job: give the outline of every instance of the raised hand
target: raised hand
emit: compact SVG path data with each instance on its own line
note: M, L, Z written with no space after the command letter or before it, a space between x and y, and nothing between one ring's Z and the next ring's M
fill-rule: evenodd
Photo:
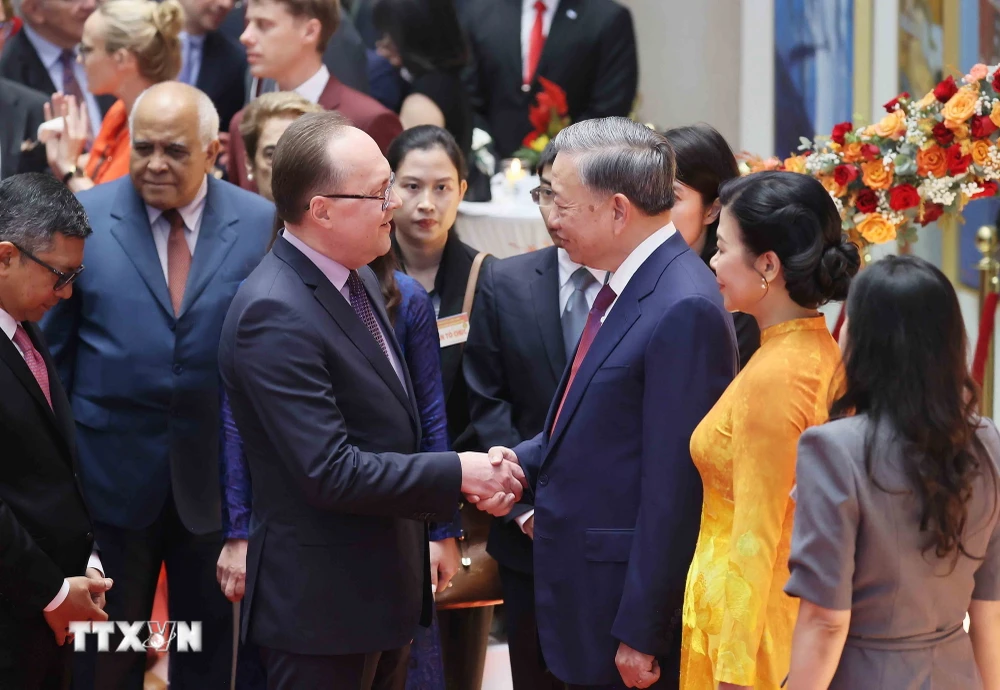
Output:
M462 493L466 495L470 501L478 505L483 497L494 499L489 505L496 509L487 511L495 515L505 515L521 497L523 490L527 485L524 474L519 465L508 460L492 458L483 453L461 453L460 458L462 465Z
M63 118L63 128L61 133L48 133L44 140L48 163L57 177L61 178L77 164L85 146L90 133L90 128L86 103L78 103L74 96L55 93L50 103L44 105L44 115L47 120Z

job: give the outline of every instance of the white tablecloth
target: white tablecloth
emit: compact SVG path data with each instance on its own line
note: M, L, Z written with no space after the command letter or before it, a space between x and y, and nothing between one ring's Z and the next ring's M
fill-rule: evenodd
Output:
M473 202L461 202L455 227L461 240L478 250L488 252L499 258L507 257L536 250L552 244L537 206L531 201L528 191L537 183L537 179L527 178L518 185L517 194L512 194L494 185L494 201L481 203Z

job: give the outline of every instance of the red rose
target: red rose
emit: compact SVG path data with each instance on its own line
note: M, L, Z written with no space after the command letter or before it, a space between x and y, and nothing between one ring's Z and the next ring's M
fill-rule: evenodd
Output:
M935 87L934 92L935 96L940 103L947 103L958 91L958 87L953 77L950 76L943 80Z
M941 217L944 212L944 208L941 204L931 203L925 203L922 211L918 219L920 224L925 226Z
M891 113L895 110L901 99L909 99L911 95L907 92L903 92L885 104L884 107L887 112Z
M838 185L842 186L846 186L855 180L859 174L857 166L845 164L837 166L834 170L834 178Z
M859 192L855 201L855 205L858 211L862 213L871 213L877 211L878 197L874 191L866 187Z
M950 146L954 139L954 134L951 130L947 128L943 122L938 122L934 127L932 131L932 135L940 146L945 147Z
M970 130L973 137L978 138L982 138L987 137L994 132L997 128L990 118L990 116L975 116L972 118Z
M522 141L522 146L526 148L530 148L530 147L540 135L540 132L534 131L527 134Z
M1000 68L994 74L991 84L994 91L1000 94Z
M918 206L920 202L920 197L916 188L910 184L902 184L891 188L889 191L889 207L896 211L900 211Z
M877 145L873 144L864 144L861 148L862 155L866 161L871 161L882 157L881 151Z
M551 109L543 104L539 104L529 107L529 119L536 132L547 132L551 119Z
M840 145L845 145L845 134L853 130L853 124L850 122L843 122L834 126L831 137L833 141Z
M555 83L543 77L539 76L539 82L544 90L544 94L548 96L550 102L560 116L565 116L568 112L568 105L565 91Z
M962 155L961 146L956 144L946 149L946 156L949 174L954 175L964 174L971 163L971 155Z
M979 181L979 184L984 187L984 190L971 197L972 199L987 198L995 196L1000 186L996 181Z

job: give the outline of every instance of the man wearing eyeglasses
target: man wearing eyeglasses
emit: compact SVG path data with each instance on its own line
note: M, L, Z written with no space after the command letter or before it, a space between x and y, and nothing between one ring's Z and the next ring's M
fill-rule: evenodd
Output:
M462 366L469 389L471 423L484 447L515 445L541 432L548 409L567 363L572 359L589 311L606 278L606 272L581 266L570 259L557 236L549 231L555 246L497 261L486 268L480 281L479 296L472 311L469 337ZM565 686L541 666L534 609L532 546L533 506L521 502L506 516L493 521L487 550L498 562L503 587L513 690L548 690ZM549 179L555 153L551 145L542 153L538 165L540 185L530 193L547 225L553 194Z
M67 687L72 647L68 645L68 625L73 620L106 620L104 592L111 588L95 545L94 531L77 476L76 442L71 407L35 322L55 304L73 293L72 283L82 271L83 243L91 231L82 207L72 194L52 176L35 173L13 176L0 183L0 425L3 432L3 452L0 467L0 687L27 690Z
M150 88L136 102L132 111L130 176L98 186L79 195L95 230L86 251L87 272L77 281L73 294L50 313L43 324L61 379L70 395L77 424L83 488L95 517L95 528L108 571L118 573L117 594L107 605L113 621L148 621L161 562L167 563L170 621L201 621L203 650L196 654L170 654L170 684L182 688L228 688L232 658L233 609L216 584L215 565L222 546L219 471L220 398L217 355L221 325L236 289L264 254L275 215L271 203L211 176L218 150L218 116L208 96L189 85L167 81ZM142 689L146 655L142 653L101 653L82 666L80 688ZM112 635L112 650L121 638Z

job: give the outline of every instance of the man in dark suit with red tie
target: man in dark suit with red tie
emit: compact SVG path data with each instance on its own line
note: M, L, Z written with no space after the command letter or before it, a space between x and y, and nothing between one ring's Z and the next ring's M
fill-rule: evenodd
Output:
M35 322L56 302L69 296L82 267L84 239L92 233L83 208L67 188L49 175L34 173L13 176L0 183L0 424L4 453L0 468L0 687L22 690L54 690L68 687L71 647L66 644L70 620L105 620L104 593L110 587L95 547L93 528L77 477L75 433L71 408Z
M340 3L332 0L250 0L246 11L247 27L240 39L246 49L251 74L257 78L274 79L280 91L293 91L328 110L335 110L374 139L384 154L393 139L403 130L397 115L372 98L347 86L333 76L323 62L323 52L340 23ZM229 144L228 179L246 189L256 190L247 174L246 153L241 136L232 136ZM230 131L237 134L243 114L242 110L231 119Z
M501 157L507 157L521 146L523 138L533 129L528 114L539 88L539 76L552 81L565 91L571 121L611 116L628 116L633 106L638 86L638 66L634 29L630 11L614 0L466 0L462 9L463 24L468 36L473 65L467 73L467 83L478 115L482 117Z

